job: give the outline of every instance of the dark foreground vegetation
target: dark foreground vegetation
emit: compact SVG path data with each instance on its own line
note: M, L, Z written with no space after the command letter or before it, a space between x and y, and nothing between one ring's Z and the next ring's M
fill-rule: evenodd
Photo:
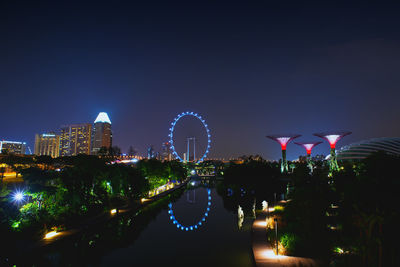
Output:
M264 199L271 199L273 193L283 192L282 181L290 180L287 198L291 200L275 211L274 215L278 220L279 247L288 255L301 256L317 258L327 265L334 266L400 266L400 247L397 242L400 232L397 224L400 220L400 214L398 205L400 201L400 182L398 171L400 164L400 158L379 152L360 162L354 162L340 163L342 169L329 178L329 166L324 162L318 162L311 174L306 163L297 163L292 173L281 175L277 164L269 163L257 158L249 158L242 164L231 164L225 171L225 178L224 185L220 190L222 194L233 194L231 201L226 202L232 205L232 210L237 209L237 205L247 205L249 209L256 198L258 203ZM271 230L269 239L274 243L276 234Z
M106 160L95 156L80 155L73 157L59 158L55 160L47 157L41 157L30 159L25 158L23 163L16 157L12 155L1 159L14 168L22 177L25 183L10 185L0 184L0 234L4 240L11 240L8 246L9 250L16 249L17 240L24 240L24 244L43 238L44 234L51 230L69 229L83 220L97 215L118 207L139 205L140 199L147 196L148 191L168 182L173 181L181 181L186 178L187 172L183 165L176 161L162 162L154 159L148 160L142 160L132 165L118 164L112 164ZM2 255L7 255L7 249L2 251Z

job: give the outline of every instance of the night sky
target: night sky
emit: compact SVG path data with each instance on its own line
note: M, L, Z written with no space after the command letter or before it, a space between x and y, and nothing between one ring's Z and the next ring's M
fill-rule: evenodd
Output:
M58 129L63 124L86 122L93 122L99 111L107 111L112 122L114 144L120 146L125 153L131 144L143 155L151 143L158 150L167 138L169 125L177 114L184 111L193 111L203 115L209 125L212 137L210 156L227 158L248 154L260 154L269 160L280 157L280 146L264 136L277 133L298 133L303 135L298 141L320 140L310 134L316 132L334 130L348 130L354 133L339 142L338 147L352 142L374 137L399 136L400 34L400 5L381 5L362 2L352 5L327 4L323 1L308 4L284 1L185 1L180 3L168 1L144 1L108 2L58 1L47 2L6 0L0 2L0 83L2 112L0 128L0 139L28 142L33 151L34 134ZM195 122L187 122L186 127L180 126L182 136L197 134ZM288 148L288 158L293 159L306 152L292 143ZM313 154L330 152L327 142L313 150Z

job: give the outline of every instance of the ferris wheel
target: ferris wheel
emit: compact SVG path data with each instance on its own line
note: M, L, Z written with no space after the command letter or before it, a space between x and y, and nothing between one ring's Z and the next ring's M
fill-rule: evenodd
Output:
M169 140L171 147L172 152L175 157L182 162L184 161L178 154L175 149L173 137L174 135L174 130L177 123L181 118L187 116L191 116L197 118L201 122L207 133L207 146L205 152L196 162L197 163L202 162L206 157L209 151L211 141L211 137L210 132L208 126L203 118L199 114L192 112L184 112L175 117L174 119L169 130L170 131L169 136L170 140Z

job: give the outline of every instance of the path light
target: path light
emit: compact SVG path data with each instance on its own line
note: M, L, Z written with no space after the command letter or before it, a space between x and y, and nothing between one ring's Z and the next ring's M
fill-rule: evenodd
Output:
M45 236L44 238L47 239L49 239L58 235L59 235L59 233L55 231L50 231L52 232L48 232Z
M274 218L275 226L276 243L276 255L279 256L278 245L278 223L277 218Z
M17 191L13 193L12 197L13 201L19 203L23 201L24 201L25 197L25 192L23 191L18 191L17 189Z

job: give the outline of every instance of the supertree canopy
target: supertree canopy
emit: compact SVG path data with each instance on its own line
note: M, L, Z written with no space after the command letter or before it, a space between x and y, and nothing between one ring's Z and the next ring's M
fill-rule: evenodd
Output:
M301 135L293 134L291 134L287 135L275 135L265 136L277 142L281 145L282 153L281 170L282 174L284 172L288 172L288 166L286 158L286 148L288 143L294 139L300 137Z
M346 136L352 133L348 131L344 131L340 132L333 132L315 133L314 135L322 138L326 140L327 140L330 145L331 149L330 156L330 169L331 173L334 171L338 171L339 167L337 162L335 148L338 141L345 136Z
M311 172L312 172L313 168L313 164L311 158L311 152L314 147L323 142L319 141L316 141L318 142L295 142L295 144L302 146L306 149L307 155L307 163L309 167Z
M317 142L295 142L295 144L302 146L306 149L307 155L308 156L312 155L311 154L312 149L319 144L323 142L319 141Z

